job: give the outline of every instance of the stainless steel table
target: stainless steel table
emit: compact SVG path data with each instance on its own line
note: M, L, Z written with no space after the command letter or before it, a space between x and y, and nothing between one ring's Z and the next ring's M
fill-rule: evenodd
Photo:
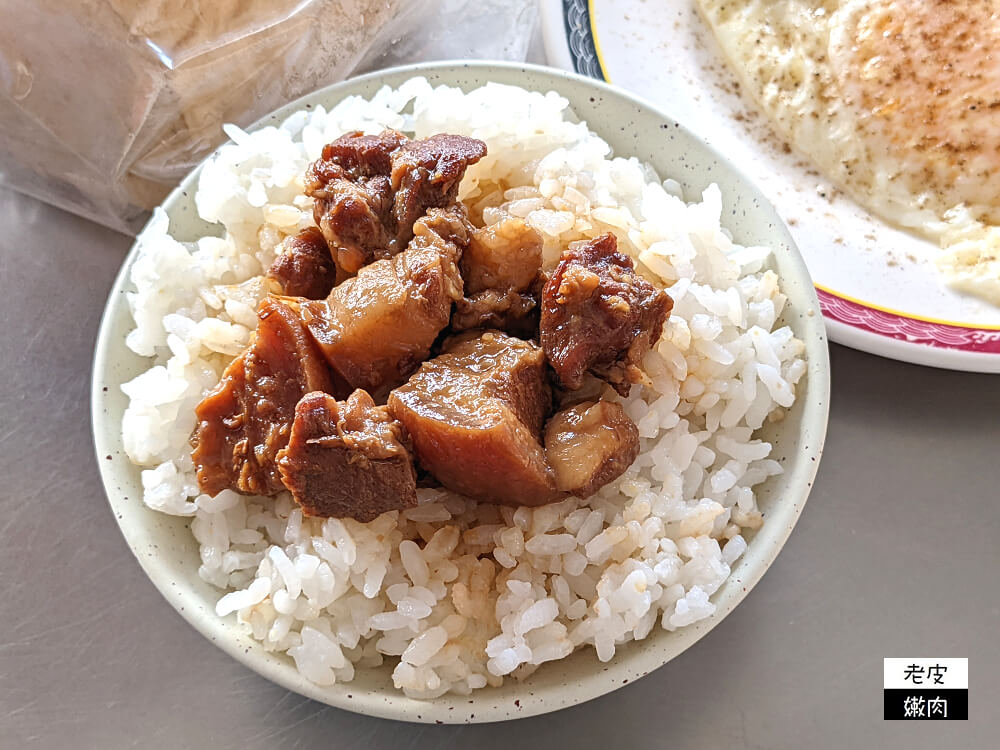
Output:
M456 727L406 725L328 708L284 691L230 659L186 624L148 582L120 535L102 493L90 436L88 394L92 349L105 296L131 240L25 197L0 190L0 332L0 430L2 434L0 524L0 748L338 748L601 748L996 748L1000 689L1000 503L1000 378L913 367L834 346L832 413L825 457L805 514L774 566L744 603L712 633L676 660L644 679L601 699L556 714L499 725ZM882 658L890 656L967 656L970 660L969 722L882 722Z

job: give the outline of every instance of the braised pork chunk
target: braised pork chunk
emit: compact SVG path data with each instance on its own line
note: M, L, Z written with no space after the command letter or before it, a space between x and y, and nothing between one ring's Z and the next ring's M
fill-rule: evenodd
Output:
M233 360L217 386L196 408L198 424L192 437L192 456L201 490L213 496L226 487L245 494L271 495L285 489L275 462L277 453L287 444L296 405L303 395L311 391L330 391L333 385L324 359L296 313L278 300L269 297L259 307L257 329L247 349Z
M537 336L542 246L542 237L521 218L505 215L500 221L473 231L469 244L464 253L460 265L465 286L463 299L457 303L451 326L456 331L475 328L497 328L513 334L529 338Z
M281 294L288 296L303 297L310 299L322 299L328 295L336 283L337 268L325 239L318 229L310 227L282 241L278 248L278 255L267 271L267 276L278 284Z
M403 382L429 354L433 342L448 324L453 303L462 297L462 283L457 264L469 234L463 208L455 206L447 209L434 209L414 226L415 236L407 250L390 259L377 261L362 268L357 275L335 287L325 300L298 302L297 307L307 327L334 372L352 388L362 388L376 395Z
M669 296L638 275L630 258L617 250L617 242L614 234L608 233L593 240L573 243L564 251L554 272L544 287L540 325L540 340L550 363L564 388L573 390L581 387L585 373L589 371L609 382L620 393L627 394L630 385L640 379L639 367L642 357L660 337L663 325L673 305Z
M617 478L631 465L638 455L640 446L638 429L619 404L599 399L575 405L557 413L548 422L545 429L545 447L547 459L553 468L557 489L583 498L588 497L605 485Z
M376 406L369 394L357 389L344 401L338 401L326 393L318 392L306 394L297 404L288 446L277 455L282 480L306 515L325 517L350 517L365 523L390 510L399 510L416 505L416 475L406 443L408 439L403 425L390 416L385 406Z
M551 393L546 382L544 356L539 346L492 330L459 339L443 354L423 364L406 384L390 393L388 404L391 413L405 425L411 436L417 461L447 488L479 500L518 505L541 505L556 498L558 493L540 441L542 423L550 408Z
M441 208L454 204L459 184L467 166L476 162L486 154L485 144L477 140L453 135L437 135L424 140L411 141L396 131L387 130L378 135L364 135L359 132L349 133L324 147L321 158L311 165L306 175L306 193L315 199L314 218L334 253L338 265L345 274L353 274L365 265L379 259L387 259L404 250L414 235L414 223L432 208Z

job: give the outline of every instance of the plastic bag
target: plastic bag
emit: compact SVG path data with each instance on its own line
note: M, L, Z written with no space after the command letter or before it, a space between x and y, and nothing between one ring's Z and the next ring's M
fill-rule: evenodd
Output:
M367 71L426 60L463 59L483 59L523 61L527 58L533 32L537 26L538 8L537 0L435 0L429 3L425 13L410 13L405 30L390 29L397 34L388 45L375 45L358 66L357 71Z
M147 214L185 174L224 139L220 126L227 121L245 126L289 100L350 75L364 58L367 67L448 56L445 41L452 39L470 47L470 19L488 51L475 56L460 48L458 55L523 59L534 18L533 0L210 0L2 0L0 35L0 183L124 232L134 233Z

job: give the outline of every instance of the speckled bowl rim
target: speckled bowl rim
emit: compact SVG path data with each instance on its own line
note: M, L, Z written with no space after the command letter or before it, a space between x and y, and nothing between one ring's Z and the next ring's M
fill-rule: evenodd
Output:
M473 61L454 61L403 66L356 77L306 95L257 122L249 131L280 120L308 103L336 99L383 82L395 86L412 76L476 79L473 85L496 79L543 91L582 84L591 103L611 101L624 116L629 110L656 117L665 136L672 131L711 161L721 180L732 179L753 206L742 208L764 222L789 302L783 317L805 343L808 371L796 404L774 432L782 442L788 434L794 453L785 459L785 473L763 485L766 497L780 490L780 497L767 507L765 522L725 584L713 597L717 610L713 616L671 634L657 626L645 640L621 645L614 659L604 665L596 660L591 648L545 666L521 684L509 679L502 688L485 688L467 696L448 695L431 701L415 701L388 687L386 669L360 671L355 681L322 688L302 678L290 658L271 654L237 628L233 617L217 618L203 582L170 574L172 561L159 547L168 540L150 536L152 512L139 501L139 471L124 458L120 426L124 403L118 387L125 378L113 374L123 360L136 357L124 347L123 324L127 311L128 272L138 253L133 245L113 284L96 342L92 387L92 421L98 462L108 501L125 538L147 576L177 611L196 629L231 656L273 682L321 702L367 715L430 723L466 723L495 721L541 714L588 701L630 683L669 662L709 632L744 598L773 562L798 519L817 472L826 433L830 387L827 339L815 291L804 263L783 223L760 192L726 158L656 107L620 89L582 76L536 65ZM190 202L201 164L162 203L168 214L182 201ZM196 559L190 572L197 580Z

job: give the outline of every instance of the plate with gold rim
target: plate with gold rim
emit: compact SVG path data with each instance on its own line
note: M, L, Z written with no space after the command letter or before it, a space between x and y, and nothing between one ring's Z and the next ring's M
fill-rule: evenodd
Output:
M707 141L724 152L756 182L785 221L810 269L831 340L860 350L898 360L962 371L1000 372L1000 307L946 287L931 261L938 249L934 243L884 222L854 202L775 135L753 101L743 95L710 30L691 0L542 0L542 24L546 53L552 65L613 83L646 98L676 118L690 124Z

